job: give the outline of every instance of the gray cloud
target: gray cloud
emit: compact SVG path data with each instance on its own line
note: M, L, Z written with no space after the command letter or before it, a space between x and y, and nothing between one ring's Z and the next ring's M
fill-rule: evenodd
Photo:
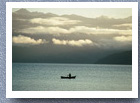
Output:
M44 26L49 27L50 25L53 26L57 26L67 29L73 28L71 27L75 26L82 26L94 28L114 29L118 29L123 30L131 29L132 19L132 17L116 19L103 16L95 18L88 18L76 15L63 15L61 16L49 13L46 14L37 12L30 12L26 10L20 10L16 12L13 12L13 18L12 16L13 24L13 30L18 31L18 29L26 29L30 27ZM125 25L128 24L130 25Z
M132 37L132 18L131 16L126 18L117 18L119 19L112 18L105 16L103 16L95 18L89 18L76 15L62 15L60 16L55 14L49 13L46 14L37 12L31 12L22 9L22 10L15 12L13 12L13 16L12 20L13 20L12 26L13 30L13 37L17 36L19 41L17 40L16 42L20 44L33 44L35 45L44 43L48 41L49 41L48 45L61 45L78 46L85 47L88 45L94 48L96 47L105 48L109 48L114 47L119 48L119 47L123 48L127 46L131 47ZM27 40L26 36L27 37L31 39L30 42L20 41L21 37L20 39L18 36L19 35L23 35L26 37L23 39ZM88 41L89 39L89 45L87 39ZM13 42L15 45L15 41Z

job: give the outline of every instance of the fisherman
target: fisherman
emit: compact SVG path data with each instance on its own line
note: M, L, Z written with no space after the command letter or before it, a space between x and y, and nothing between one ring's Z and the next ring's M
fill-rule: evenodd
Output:
M69 73L69 77L71 77L71 73Z

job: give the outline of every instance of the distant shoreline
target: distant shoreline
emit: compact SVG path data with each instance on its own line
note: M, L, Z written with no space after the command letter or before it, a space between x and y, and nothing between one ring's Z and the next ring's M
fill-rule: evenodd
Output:
M41 64L88 64L101 65L133 65L131 64L103 64L91 63L46 63L42 62L39 64L43 63ZM38 62L12 62L12 64L15 63L30 63L28 64L33 63L40 63Z

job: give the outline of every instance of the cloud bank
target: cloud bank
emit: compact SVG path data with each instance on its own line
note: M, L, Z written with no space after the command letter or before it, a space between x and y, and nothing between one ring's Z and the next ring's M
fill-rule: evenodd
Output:
M14 44L26 44L37 45L47 43L47 41L45 40L40 39L36 40L26 36L20 35L18 36L13 36L12 41Z
M12 16L12 20L13 44L30 44L34 45L43 44L47 42L48 41L50 46L56 45L84 47L87 46L92 45L93 48L99 47L100 48L109 48L113 47L116 48L131 47L132 37L132 16L131 16L124 18L112 18L108 16L102 16L94 18L90 18L82 16L76 15L70 15L64 14L66 15L60 15L49 13L43 14L45 13L37 12L29 12L29 11L25 9L26 10L22 10L15 12L13 12ZM126 45L122 45L122 43L124 44ZM16 36L19 35L20 33L20 36Z
M37 26L38 27L33 27L25 29L20 30L19 33L34 34L49 34L62 36L64 36L60 34L74 34L78 33L90 35L114 35L112 34L121 35L132 35L132 30L126 30L110 29L94 28L83 26L76 26L72 28L68 29L66 29L59 27L51 27Z
M59 26L64 25L69 25L76 24L80 22L79 20L71 20L67 18L61 17L54 17L50 18L34 18L29 21L34 24L48 25L52 25L56 26L61 25Z

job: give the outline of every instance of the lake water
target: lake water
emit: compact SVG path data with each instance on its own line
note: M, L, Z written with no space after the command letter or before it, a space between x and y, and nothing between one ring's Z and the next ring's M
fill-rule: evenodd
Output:
M12 66L12 90L15 91L131 91L132 89L132 65L111 65L91 64L58 64L40 63L13 63ZM66 76L70 73L77 76L76 79L61 79L60 76Z

